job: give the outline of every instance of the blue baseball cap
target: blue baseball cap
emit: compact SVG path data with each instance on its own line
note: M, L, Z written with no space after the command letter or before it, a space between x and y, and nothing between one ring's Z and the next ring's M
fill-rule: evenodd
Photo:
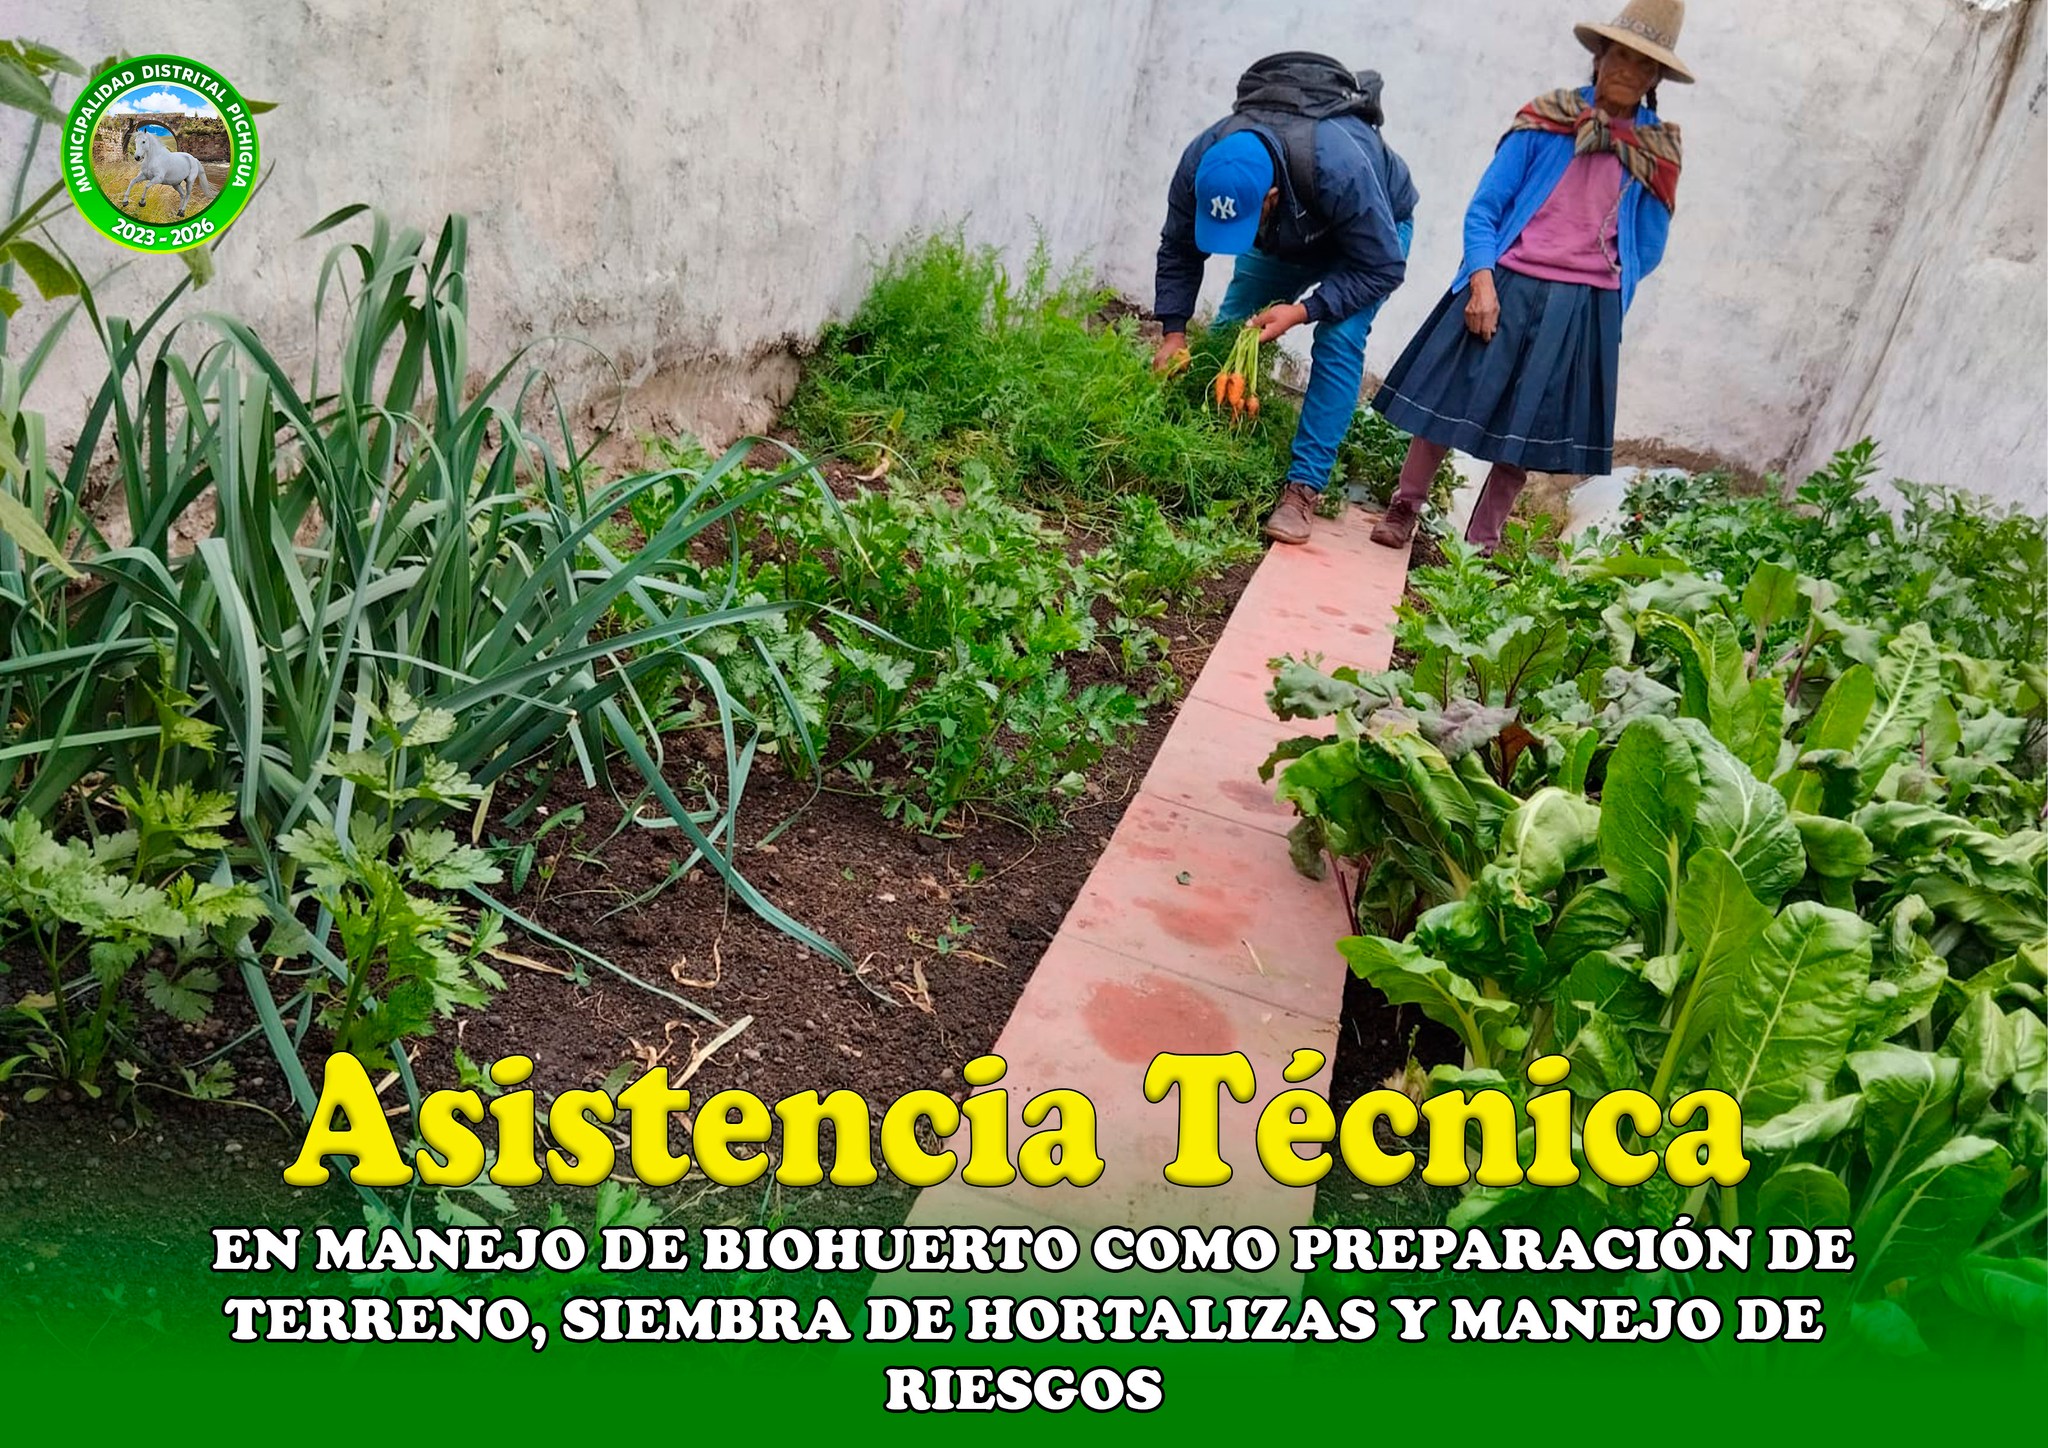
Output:
M1265 196L1275 183L1274 162L1265 144L1250 131L1237 131L1212 144L1199 161L1195 177L1196 204L1195 237L1197 248L1211 255L1238 255L1252 250L1258 232Z

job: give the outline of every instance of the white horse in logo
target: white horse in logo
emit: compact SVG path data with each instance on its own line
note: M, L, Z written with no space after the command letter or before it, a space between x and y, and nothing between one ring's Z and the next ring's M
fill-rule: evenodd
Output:
M137 184L143 185L146 207L149 188L155 185L169 185L179 191L178 216L184 216L196 184L204 198L207 179L203 163L196 156L171 150L159 135L150 131L139 131L135 138L135 152L142 165L125 190L116 206L125 209L130 193Z

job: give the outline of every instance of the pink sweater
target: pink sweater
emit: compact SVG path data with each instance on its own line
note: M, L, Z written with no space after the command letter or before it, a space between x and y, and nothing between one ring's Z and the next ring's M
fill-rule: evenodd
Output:
M1619 157L1610 151L1573 157L1558 185L1499 259L1499 266L1540 279L1617 290L1621 287L1617 244L1619 205L1625 173Z

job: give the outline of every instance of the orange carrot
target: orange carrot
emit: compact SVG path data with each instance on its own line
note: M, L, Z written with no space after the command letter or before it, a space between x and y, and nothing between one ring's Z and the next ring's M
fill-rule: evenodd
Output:
M1249 416L1254 419L1258 416L1260 405L1257 395L1255 393L1247 399L1246 409Z

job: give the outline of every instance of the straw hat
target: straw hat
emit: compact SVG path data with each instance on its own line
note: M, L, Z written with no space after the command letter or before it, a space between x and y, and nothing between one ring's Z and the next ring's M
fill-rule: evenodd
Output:
M1608 24L1587 23L1574 26L1574 34L1586 48L1597 53L1603 41L1616 42L1651 58L1662 66L1668 79L1691 84L1696 77L1674 52L1686 12L1683 0L1629 0L1620 15Z

